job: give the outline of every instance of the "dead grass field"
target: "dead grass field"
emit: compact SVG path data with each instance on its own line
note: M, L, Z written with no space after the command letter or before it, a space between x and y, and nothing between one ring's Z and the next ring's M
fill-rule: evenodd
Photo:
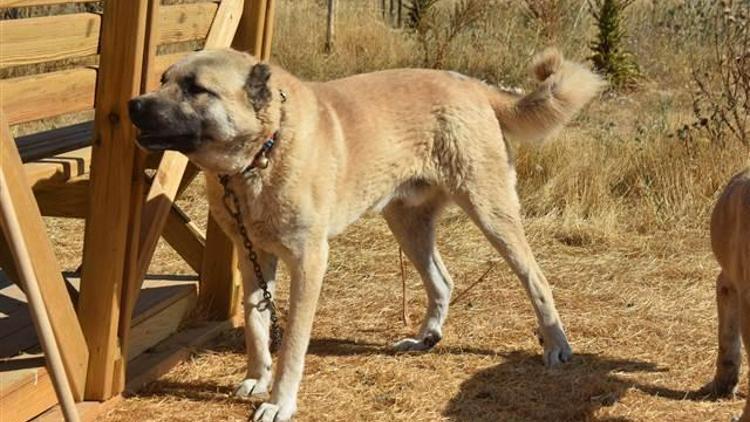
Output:
M726 421L741 410L747 388L743 372L740 399L711 402L690 394L712 378L717 347L714 282L718 269L709 247L707 217L718 191L730 176L748 163L748 149L740 145L718 146L701 137L685 143L673 136L679 127L690 121L689 66L703 48L699 23L667 13L678 1L653 2L637 0L629 20L630 44L646 75L642 88L630 94L605 96L553 140L541 146L518 146L519 187L530 242L553 287L555 298L576 355L572 362L552 371L543 368L533 312L515 276L469 221L456 209L448 209L438 230L440 250L456 283L455 298L444 331L444 340L430 353L392 354L387 345L416 331L426 299L415 271L408 266L406 283L412 327L402 325L400 272L397 246L380 217L369 216L332 242L329 268L320 301L299 398L298 421ZM324 27L323 1L280 0L274 60L304 78L324 79L381 68L420 65L418 47L410 35L384 26L369 2L342 1L336 50L330 57L322 52ZM231 393L244 374L243 334L240 329L225 335L102 417L106 421L207 421L246 420L260 400L235 399ZM517 2L493 1L498 6L477 30L459 38L446 66L495 83L523 84L527 59L544 44L534 23L521 16ZM579 1L568 0L571 12L562 18L558 43L569 56L584 60L592 26ZM78 264L83 226L78 222L49 219L62 266L73 270ZM201 182L194 185L180 202L200 224L206 214ZM151 272L187 272L176 256L162 244ZM288 279L284 272L277 297L282 310L286 309ZM489 274L468 292L462 293L490 268ZM668 20L681 24L671 29L661 25Z

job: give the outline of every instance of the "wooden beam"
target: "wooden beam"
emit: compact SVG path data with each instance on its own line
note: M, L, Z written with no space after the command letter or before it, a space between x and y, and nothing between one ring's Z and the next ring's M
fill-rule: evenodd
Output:
M132 247L131 224L139 219L133 205L133 198L142 201L133 185L143 184L142 177L134 177L133 171L135 152L134 138L135 130L127 118L127 101L140 93L144 50L148 0L107 0L105 6L96 108L96 140L92 148L91 177L91 201L85 230L80 305L81 322L91 353L85 398L93 400L105 400L119 393L113 383L117 361L122 358L117 336L121 307L120 300L122 285L128 273L132 271L137 251Z
M275 8L276 0L267 0L266 14L265 15L263 30L263 43L260 58L265 61L270 60L272 43L275 17Z
M226 48L231 45L241 19L244 4L244 0L222 0L218 8L211 25L211 29L205 39L204 49Z
M66 3L79 3L88 2L92 0L0 0L0 8L23 7L55 4Z
M12 199L12 204L18 216L25 243L32 254L32 264L39 282L42 297L48 311L52 326L68 378L76 400L82 399L89 355L85 339L62 277L60 268L46 232L45 226L24 173L22 163L4 116L0 116L0 168L8 184L8 191Z
M253 0L245 3L238 29L233 41L232 47L238 50L246 51L257 57L261 55L263 45L267 0Z
M232 243L216 222L213 217L209 215L206 237L206 244L203 255L203 262L200 274L201 281L199 293L199 309L204 310L209 318L217 320L229 319L237 313L240 282L240 276L238 268L237 252Z
M197 274L201 273L204 252L205 250L205 237L198 228L179 208L173 206L167 219L162 235L169 244Z

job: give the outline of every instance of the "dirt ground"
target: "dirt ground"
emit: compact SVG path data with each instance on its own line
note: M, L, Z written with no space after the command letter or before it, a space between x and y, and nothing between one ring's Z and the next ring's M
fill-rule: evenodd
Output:
M526 221L529 240L554 289L555 298L576 354L573 361L554 371L543 368L532 309L516 278L482 236L458 210L449 209L439 229L440 249L456 283L453 304L444 331L444 339L431 353L393 354L387 345L415 331L423 311L424 294L415 271L407 266L407 294L411 328L401 322L401 293L398 248L380 217L367 218L332 243L330 264L318 310L299 398L298 421L726 421L742 409L742 398L715 402L697 399L690 394L711 379L716 354L714 284L717 267L710 252L707 231L676 231L623 237L600 236L584 227L574 231L558 229L554 220L537 219ZM246 420L260 400L234 398L231 393L244 374L245 361L241 328L225 334L179 366L102 417L103 421L203 421ZM289 278L281 278L278 301L285 310ZM491 267L489 275L466 291ZM741 391L746 391L743 372Z

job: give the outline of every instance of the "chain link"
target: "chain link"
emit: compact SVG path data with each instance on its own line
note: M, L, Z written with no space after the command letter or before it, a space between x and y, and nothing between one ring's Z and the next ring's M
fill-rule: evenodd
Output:
M273 300L272 294L269 289L268 283L265 279L255 251L244 224L242 218L239 199L235 193L229 186L229 175L221 175L219 180L224 189L223 202L227 211L235 221L248 257L252 264L254 273L259 286L262 289L263 299L258 305L258 310L262 312L266 310L270 311L270 338L269 347L271 351L276 351L280 347L282 336L282 332L278 322L277 309ZM246 296L250 292L245 292Z

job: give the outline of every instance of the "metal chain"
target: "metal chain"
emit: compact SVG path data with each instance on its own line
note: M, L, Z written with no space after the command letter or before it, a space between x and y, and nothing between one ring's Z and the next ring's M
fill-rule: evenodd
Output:
M277 310L267 283L263 275L261 267L258 261L258 257L254 249L242 219L239 199L235 193L229 186L229 175L221 175L219 180L224 189L223 202L227 211L234 219L243 243L247 255L253 266L254 273L259 286L263 292L263 299L258 305L258 310L262 312L267 309L270 313L270 322L271 320L269 349L274 352L280 347L282 336L282 332L278 322Z

